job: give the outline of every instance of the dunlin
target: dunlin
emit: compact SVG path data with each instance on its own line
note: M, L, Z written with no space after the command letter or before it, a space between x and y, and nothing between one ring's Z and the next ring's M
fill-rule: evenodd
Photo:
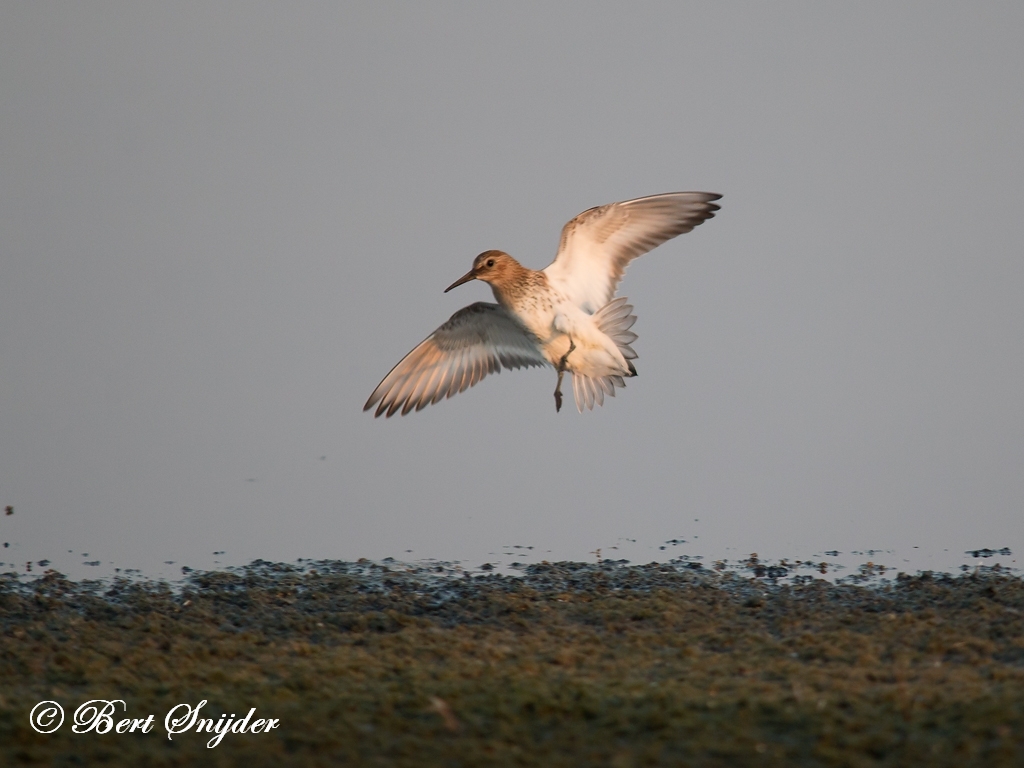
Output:
M373 392L363 409L377 408L374 416L404 414L468 389L490 373L525 367L553 365L557 370L556 411L562 406L561 382L566 371L571 373L577 410L603 404L605 394L614 396L616 387L625 387L624 379L635 375L633 342L638 338L630 329L637 319L625 297L612 298L629 262L674 237L687 232L715 215L721 195L702 192L678 192L651 196L596 207L581 213L564 226L556 259L541 272L528 269L506 253L494 249L475 257L472 268L444 291L478 278L489 284L498 303L477 302L458 311L396 365Z

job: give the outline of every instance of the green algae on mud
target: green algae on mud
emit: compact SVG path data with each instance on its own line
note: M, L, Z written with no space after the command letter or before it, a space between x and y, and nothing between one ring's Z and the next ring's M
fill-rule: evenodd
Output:
M360 561L284 565L259 562L229 571L193 573L179 585L148 581L72 582L54 572L32 582L0 576L0 765L167 765L423 765L1012 766L1024 765L1024 580L986 568L960 577L926 574L866 586L800 577L788 584L672 564L559 563L528 566L521 576L477 575ZM174 705L208 700L206 716L249 711L282 721L270 734L230 734L213 750L206 734L165 735L161 720ZM76 706L91 699L124 699L129 717L157 716L151 734L74 734L69 721ZM58 701L69 719L55 734L38 734L29 726L29 710L42 699Z

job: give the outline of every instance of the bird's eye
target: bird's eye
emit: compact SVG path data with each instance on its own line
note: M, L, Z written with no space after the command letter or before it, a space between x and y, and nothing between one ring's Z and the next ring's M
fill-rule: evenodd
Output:
M488 259L486 263L487 268L488 267L493 267L495 262L494 263L494 259Z

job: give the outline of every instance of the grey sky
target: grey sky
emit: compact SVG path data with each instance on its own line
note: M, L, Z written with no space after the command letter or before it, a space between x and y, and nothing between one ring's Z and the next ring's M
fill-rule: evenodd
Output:
M581 557L628 536L646 548L683 536L691 554L801 556L825 549L1024 547L1024 258L1024 45L1024 6L1009 3L453 4L4 3L0 8L0 504L14 504L15 517L0 517L0 562L53 557L71 549L131 568L173 560L202 566L217 549L230 561L308 557L488 558L504 544L534 545L546 557ZM635 262L620 289L636 305L640 376L595 413L553 412L553 371L506 372L418 414L385 422L360 412L367 395L396 361L459 307L490 296L481 283L442 293L482 249L501 248L535 269L551 261L562 223L589 206L660 192L692 189L724 193L720 216Z

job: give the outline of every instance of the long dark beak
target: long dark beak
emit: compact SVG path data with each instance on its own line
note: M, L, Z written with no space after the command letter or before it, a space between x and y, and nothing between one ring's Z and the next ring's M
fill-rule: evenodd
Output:
M460 278L447 288L446 288L444 292L447 292L458 286L470 281L476 279L475 270L471 270Z

